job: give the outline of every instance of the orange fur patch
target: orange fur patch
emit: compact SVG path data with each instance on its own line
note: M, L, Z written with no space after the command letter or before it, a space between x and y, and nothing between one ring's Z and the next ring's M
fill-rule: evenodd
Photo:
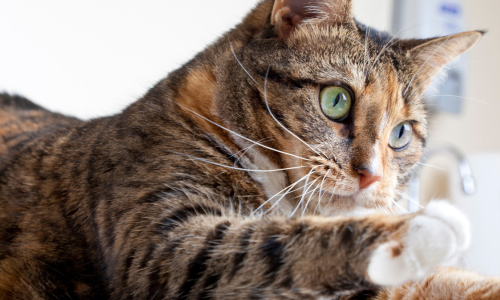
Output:
M206 118L207 119L224 127L224 121L217 115L216 108L216 78L214 73L207 67L191 70L185 80L185 84L179 89L179 96L175 100L181 107L188 117L202 130L215 136L226 145L235 145L227 131L206 120ZM198 116L196 114L202 115L205 119ZM235 146L233 151L237 151Z

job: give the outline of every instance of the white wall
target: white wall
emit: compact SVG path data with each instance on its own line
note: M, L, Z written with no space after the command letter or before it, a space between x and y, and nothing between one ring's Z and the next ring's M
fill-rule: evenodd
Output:
M20 94L52 110L84 118L101 116L117 112L144 94L147 89L190 58L228 29L238 23L245 14L256 4L258 0L193 0L189 1L155 0L130 1L118 0L94 0L78 1L56 0L1 0L0 6L0 90ZM390 26L390 0L355 0L355 9L360 20L387 30Z
M86 118L110 114L118 111L142 95L150 87L172 70L178 67L233 25L237 23L256 2L255 0L230 0L194 1L150 0L137 1L107 0L66 1L62 0L45 0L5 1L0 2L0 90L19 93L50 109Z

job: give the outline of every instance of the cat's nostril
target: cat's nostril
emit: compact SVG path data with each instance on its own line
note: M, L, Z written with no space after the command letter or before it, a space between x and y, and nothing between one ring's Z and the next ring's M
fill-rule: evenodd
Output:
M373 173L368 170L364 169L359 169L356 171L360 174L359 189L362 190L367 188L374 183L382 180L382 176L371 174Z

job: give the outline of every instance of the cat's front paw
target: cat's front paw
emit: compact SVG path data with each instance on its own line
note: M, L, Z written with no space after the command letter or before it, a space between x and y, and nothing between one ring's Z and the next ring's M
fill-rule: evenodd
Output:
M422 211L409 220L408 228L404 236L397 240L390 241L381 245L374 251L368 267L368 275L374 283L385 286L394 286L420 279L431 273L436 266L444 266L454 264L470 244L470 227L469 222L463 214L450 204L444 201L432 202Z

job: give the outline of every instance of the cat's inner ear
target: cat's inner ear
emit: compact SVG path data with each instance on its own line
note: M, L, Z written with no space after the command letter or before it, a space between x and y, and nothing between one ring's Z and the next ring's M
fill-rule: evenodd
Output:
M479 31L471 31L428 40L422 40L419 44L418 40L405 40L401 41L402 48L407 50L407 55L415 62L419 69L417 75L422 77L429 84L431 78L441 71L446 65L450 63L473 46L481 37L483 33Z
M311 20L315 19L334 22L342 22L351 17L351 0L275 0L271 18L271 24L274 25L282 23L287 23L293 26L297 25L307 20Z

